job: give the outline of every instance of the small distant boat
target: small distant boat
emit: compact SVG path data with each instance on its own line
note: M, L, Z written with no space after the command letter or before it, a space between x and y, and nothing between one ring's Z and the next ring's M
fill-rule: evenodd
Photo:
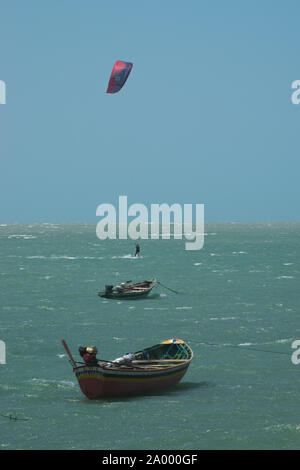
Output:
M126 283L122 283L114 287L113 285L105 285L105 291L98 292L98 296L111 299L121 299L143 297L149 294L156 284L156 279L153 280L145 280L141 282L136 283L132 283L132 281L127 281Z
M193 357L193 353L189 345L181 339L176 339L172 338L132 354L128 354L111 362L98 359L98 364L93 366L82 363L75 362L64 340L62 342L70 358L72 366L82 392L88 398L92 400L104 397L111 397L132 396L151 393L159 391L175 385L180 381L186 372Z

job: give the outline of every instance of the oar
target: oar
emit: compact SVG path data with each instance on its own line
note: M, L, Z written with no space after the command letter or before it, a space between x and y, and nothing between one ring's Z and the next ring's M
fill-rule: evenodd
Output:
M66 343L64 339L63 338L62 343L70 359L71 365L72 363L73 368L76 368L76 363Z

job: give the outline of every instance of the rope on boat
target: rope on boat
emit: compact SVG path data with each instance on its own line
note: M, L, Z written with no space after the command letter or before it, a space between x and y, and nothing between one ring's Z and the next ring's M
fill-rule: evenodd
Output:
M170 291L175 293L178 294L179 292L166 286L159 281L157 281L157 285L158 284L167 289L170 290Z
M18 417L11 414L7 415L5 415L1 414L2 417L7 418L8 418L13 421L27 421L30 419L28 418L18 418Z
M233 348L244 349L252 351L257 351L262 352L275 354L288 355L290 356L291 354L287 352L277 351L266 350L258 348L250 347L251 346L237 345L232 345L228 344L222 345L215 343L209 343L197 341L196 341L192 339L190 341L195 343L197 344L201 344L207 346L226 347Z

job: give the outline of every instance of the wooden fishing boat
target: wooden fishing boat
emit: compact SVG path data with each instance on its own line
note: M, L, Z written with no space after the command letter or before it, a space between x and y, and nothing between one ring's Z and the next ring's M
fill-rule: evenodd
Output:
M132 354L128 354L112 361L97 360L99 364L91 366L85 363L75 362L64 340L62 342L69 356L76 377L83 394L90 399L96 399L104 397L113 397L130 396L153 393L175 385L180 381L186 372L193 357L193 353L189 345L180 339L169 339L165 341Z
M98 296L111 299L117 299L138 298L143 297L148 295L154 287L156 283L156 280L146 280L136 283L132 283L132 281L128 281L117 286L109 285L105 285L105 291L98 293Z

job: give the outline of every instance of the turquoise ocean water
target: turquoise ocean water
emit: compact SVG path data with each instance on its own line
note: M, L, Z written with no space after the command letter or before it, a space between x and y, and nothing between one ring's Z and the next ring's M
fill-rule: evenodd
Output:
M141 258L134 259L135 243L131 240L100 241L96 236L95 225L0 225L0 338L6 344L6 364L0 364L0 449L164 449L298 449L300 445L300 366L292 363L292 342L300 338L300 223L248 224L227 224L206 224L204 248L199 251L185 251L184 240L141 240ZM176 387L155 395L131 398L90 401L82 395L61 342L64 337L77 360L79 345L97 345L100 358L109 360L172 337L179 337L188 342L194 351L194 358L186 375ZM159 285L147 299L120 301L100 299L96 293L107 284L116 284L128 280L137 281L154 277L179 293L174 293Z

